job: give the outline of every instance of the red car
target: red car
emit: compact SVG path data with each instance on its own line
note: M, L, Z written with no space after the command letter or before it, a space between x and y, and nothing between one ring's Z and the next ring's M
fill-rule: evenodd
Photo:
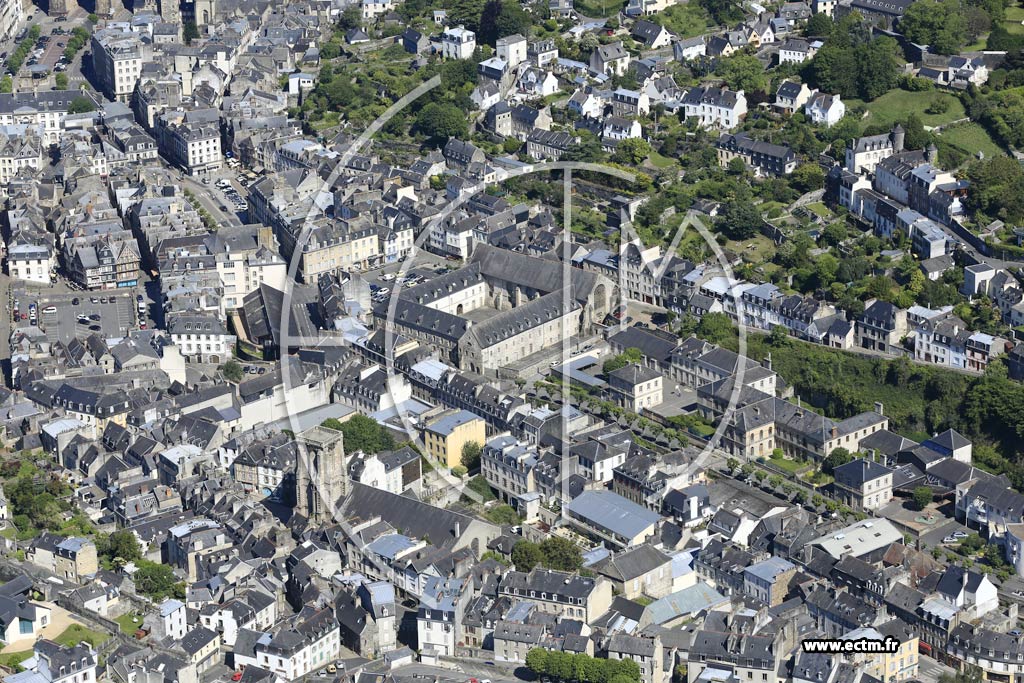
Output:
M237 671L232 674L231 679L232 681L236 683L240 680L242 676L242 672L241 671Z

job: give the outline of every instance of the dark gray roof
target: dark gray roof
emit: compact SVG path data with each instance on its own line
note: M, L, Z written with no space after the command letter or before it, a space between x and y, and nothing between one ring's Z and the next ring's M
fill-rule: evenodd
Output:
M354 482L343 509L344 518L351 520L355 518L368 521L378 516L396 529L401 529L404 535L422 539L429 538L432 544L439 547L453 546L460 534L467 531L472 524L493 527L495 537L500 533L498 527L457 512L433 506L413 499Z
M617 555L613 555L593 565L592 569L614 580L621 581L628 581L642 576L670 562L670 558L651 546L647 545L642 545Z
M837 480L859 486L867 482L872 481L892 473L891 469L875 462L866 459L860 458L835 468L834 472Z

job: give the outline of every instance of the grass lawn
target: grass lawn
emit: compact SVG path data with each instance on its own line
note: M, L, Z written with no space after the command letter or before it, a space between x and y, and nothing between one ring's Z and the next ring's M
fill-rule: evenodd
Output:
M73 646L85 641L90 643L93 647L97 647L110 638L109 634L102 632L93 630L79 624L71 624L67 629L54 639L54 641L66 646Z
M769 260L774 254L775 250L775 246L771 239L762 235L758 235L745 241L728 241L725 246L726 249L735 253L752 263L760 263Z
M912 112L917 114L925 126L935 126L944 124L965 117L965 111L961 102L953 94L938 91L912 92L896 89L871 102L862 103L871 114L864 121L865 126L873 124L888 125L905 118ZM947 111L941 114L929 114L924 111L936 99L948 100L949 106ZM849 107L854 102L861 102L853 100L847 103Z
M983 152L987 158L1006 153L1003 149L999 147L982 126L973 122L955 125L940 132L941 139L952 145L972 154L978 151Z
M674 166L676 162L674 159L660 155L657 151L652 151L649 157L650 163L655 167L660 169L667 168Z
M768 461L772 466L794 475L800 470L806 467L806 463L794 461L784 458L773 458Z
M701 35L714 27L714 23L710 20L708 13L697 3L674 5L648 19L663 26L683 39Z
M482 503L486 503L497 499L495 494L486 481L483 476L478 475L468 481L466 487L480 495Z
M27 659L33 655L33 649L29 649L27 650L0 655L0 665L14 670L17 672L21 671L20 663Z
M815 202L806 205L806 208L818 216L824 218L828 218L832 216L832 212L821 202Z
M17 536L17 530L13 527L7 527L3 529L0 529L0 536L11 540L15 540Z
M1010 34L1024 34L1024 24L1020 23L1024 20L1024 7L1008 7L1005 11L1005 16L1004 27Z
M615 15L624 7L624 3L617 0L578 0L574 4L575 11L581 15L590 18L603 18Z
M116 618L115 621L119 624L121 632L127 635L132 635L142 625L143 621L141 617L138 617L131 613L127 613Z
M981 35L975 43L965 46L963 49L964 52L973 51L978 51L985 50L987 45L988 35L990 34L985 34Z

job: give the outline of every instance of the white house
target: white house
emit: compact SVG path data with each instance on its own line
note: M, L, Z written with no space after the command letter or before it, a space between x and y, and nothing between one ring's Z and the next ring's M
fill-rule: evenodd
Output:
M673 45L673 54L676 60L681 61L687 61L702 56L706 55L706 42L703 36L698 36L692 38L676 41Z
M305 73L296 73L290 74L288 78L288 91L290 95L299 95L302 93L313 89L315 85L315 76Z
M592 91L579 89L571 96L568 104L568 108L583 117L597 118L602 114L605 104L605 100Z
M833 95L816 91L807 102L804 108L805 114L812 123L829 127L835 124L845 116L846 108L839 94Z
M706 127L730 129L738 125L747 112L747 102L743 91L733 91L724 86L717 88L700 86L690 89L683 98L684 114L686 119L695 118L701 127Z
M602 133L604 139L611 140L623 140L633 138L640 138L642 134L642 128L640 123L635 120L630 120L614 116L610 116L605 119Z
M169 330L173 343L179 347L183 356L194 361L209 363L221 363L230 358L237 338L230 334L222 321L215 316L187 315L177 315L170 321Z
M183 602L173 599L165 599L159 606L159 613L160 621L165 637L169 640L179 640L187 633L186 607Z
M812 58L821 46L821 41L809 41L799 38L788 38L780 48L779 55L779 64L794 63L802 63Z
M590 58L590 67L592 71L610 76L622 76L627 72L630 62L630 56L624 47L621 41L605 45L599 46L592 51Z
M9 274L11 278L47 284L51 284L51 271L54 267L52 249L44 244L34 244L27 242L23 242L9 246L7 257Z
M469 59L473 54L476 48L476 37L474 32L467 29L460 25L454 28L446 28L442 34L442 57L446 59Z

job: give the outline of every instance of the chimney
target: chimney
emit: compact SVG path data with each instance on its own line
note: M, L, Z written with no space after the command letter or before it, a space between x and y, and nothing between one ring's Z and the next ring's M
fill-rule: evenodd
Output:
M764 361L763 365L767 370L772 371L772 359L770 351Z
M884 416L884 404L881 402L874 402L874 411L880 415Z

